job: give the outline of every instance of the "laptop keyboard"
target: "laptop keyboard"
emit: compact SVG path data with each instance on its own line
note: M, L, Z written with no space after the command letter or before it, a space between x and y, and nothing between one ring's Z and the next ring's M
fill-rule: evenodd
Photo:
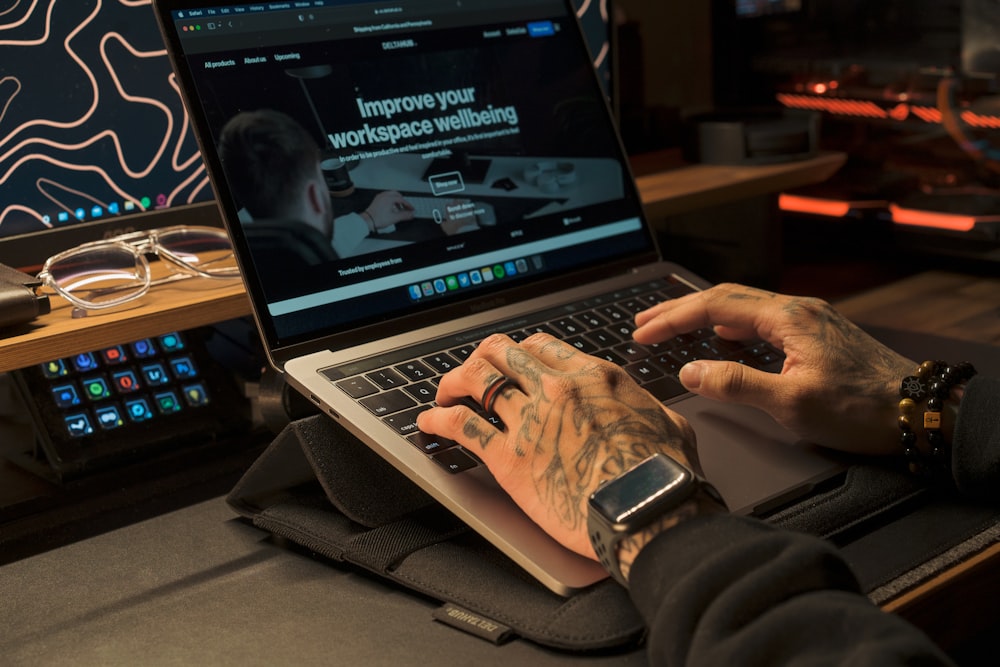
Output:
M479 465L479 459L453 441L419 431L416 425L416 416L433 405L440 376L459 365L471 354L479 340L494 332L503 332L518 342L537 332L548 333L587 353L619 365L644 388L663 402L687 393L676 376L682 365L697 359L731 360L769 371L779 371L784 357L775 348L761 341L738 342L721 339L710 329L697 330L653 346L639 345L632 340L635 314L661 302L694 291L676 279L666 279L628 290L608 294L554 309L473 335L466 343L460 335L442 342L438 348L423 346L415 353L400 353L345 366L325 369L320 371L340 389L359 402L408 441L450 472L461 472ZM487 415L473 399L468 399L468 405L497 426L503 426L495 416Z

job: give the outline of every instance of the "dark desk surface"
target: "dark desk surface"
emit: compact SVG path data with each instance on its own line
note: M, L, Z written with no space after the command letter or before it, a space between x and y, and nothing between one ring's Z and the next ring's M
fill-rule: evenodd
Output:
M1 566L0 571L0 656L4 665L71 664L77 665L106 664L411 664L421 662L435 665L504 664L546 665L551 664L637 665L646 663L642 651L610 656L577 656L548 651L521 639L498 647L430 620L436 604L343 565L328 564L273 542L266 534L240 522L219 497ZM970 339L998 345L993 334L999 313L997 282L941 273L904 281L842 303L852 317L875 326L883 324L887 304L908 299L930 311L916 321L935 326L975 322L979 332ZM988 549L957 569L973 577L945 573L922 588L896 610L914 621L928 610L942 610L941 600L957 583L992 592L1000 590L997 572L1000 549ZM927 626L956 625L936 613L925 619ZM971 611L980 615L985 608L975 603ZM955 305L960 294L965 307Z
M641 650L625 655L583 657L548 651L519 639L498 647L432 620L431 613L437 605L342 566L327 564L272 543L267 534L239 522L222 499L215 499L14 563L0 567L0 662L6 665L242 665L402 665L425 663L433 665L645 665Z

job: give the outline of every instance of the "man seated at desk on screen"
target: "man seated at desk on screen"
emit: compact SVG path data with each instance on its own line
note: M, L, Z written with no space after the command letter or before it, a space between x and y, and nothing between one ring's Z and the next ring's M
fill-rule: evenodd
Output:
M264 109L237 114L224 125L219 143L219 150L229 184L250 219L243 221L252 224L252 220L299 220L317 229L328 239L338 257L345 258L406 245L412 241L378 237L398 224L414 219L413 207L400 192L380 191L363 212L335 216L330 192L322 172L320 148L306 130L291 117L278 111ZM466 230L467 226L461 227L446 219L440 226L446 235Z

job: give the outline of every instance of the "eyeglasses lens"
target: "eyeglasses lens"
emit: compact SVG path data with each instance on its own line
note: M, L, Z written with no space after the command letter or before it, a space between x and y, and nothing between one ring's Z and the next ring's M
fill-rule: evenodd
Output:
M139 295L146 289L148 277L145 264L128 247L108 246L99 248L91 248L84 252L69 255L50 265L48 271L53 281L63 293L68 294L82 302L101 304L129 299Z
M218 277L232 277L238 275L238 269L229 239L223 233L187 228L166 231L158 235L157 240L162 256L200 274Z

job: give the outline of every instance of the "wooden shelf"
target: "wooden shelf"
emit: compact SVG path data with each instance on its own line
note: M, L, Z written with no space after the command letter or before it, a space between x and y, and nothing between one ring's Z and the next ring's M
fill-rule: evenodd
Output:
M178 331L215 323L249 314L251 307L241 280L218 281L198 278L156 286L133 307L112 312L93 311L83 318L72 318L73 307L59 297L51 297L52 312L36 320L29 330L22 334L0 339L0 373L87 351L173 331Z
M840 152L824 152L811 159L775 164L748 166L706 165L701 164L662 168L644 175L637 175L636 180L647 215L653 221L669 216L763 195L774 194L801 186L825 181L844 165L847 155ZM638 162L636 173L640 174L655 159L644 155ZM668 152L660 157L664 163L676 162L677 157Z
M151 336L215 323L250 314L250 305L241 282L191 279L155 287L132 308L110 312L92 312L87 317L73 319L71 307L59 297L52 297L53 312L37 319L26 333L0 339L0 373L87 351ZM762 166L721 166L684 164L677 151L665 151L635 158L637 182L644 206L652 219L731 201L768 194L827 179L845 162L844 153L827 153L809 160Z

